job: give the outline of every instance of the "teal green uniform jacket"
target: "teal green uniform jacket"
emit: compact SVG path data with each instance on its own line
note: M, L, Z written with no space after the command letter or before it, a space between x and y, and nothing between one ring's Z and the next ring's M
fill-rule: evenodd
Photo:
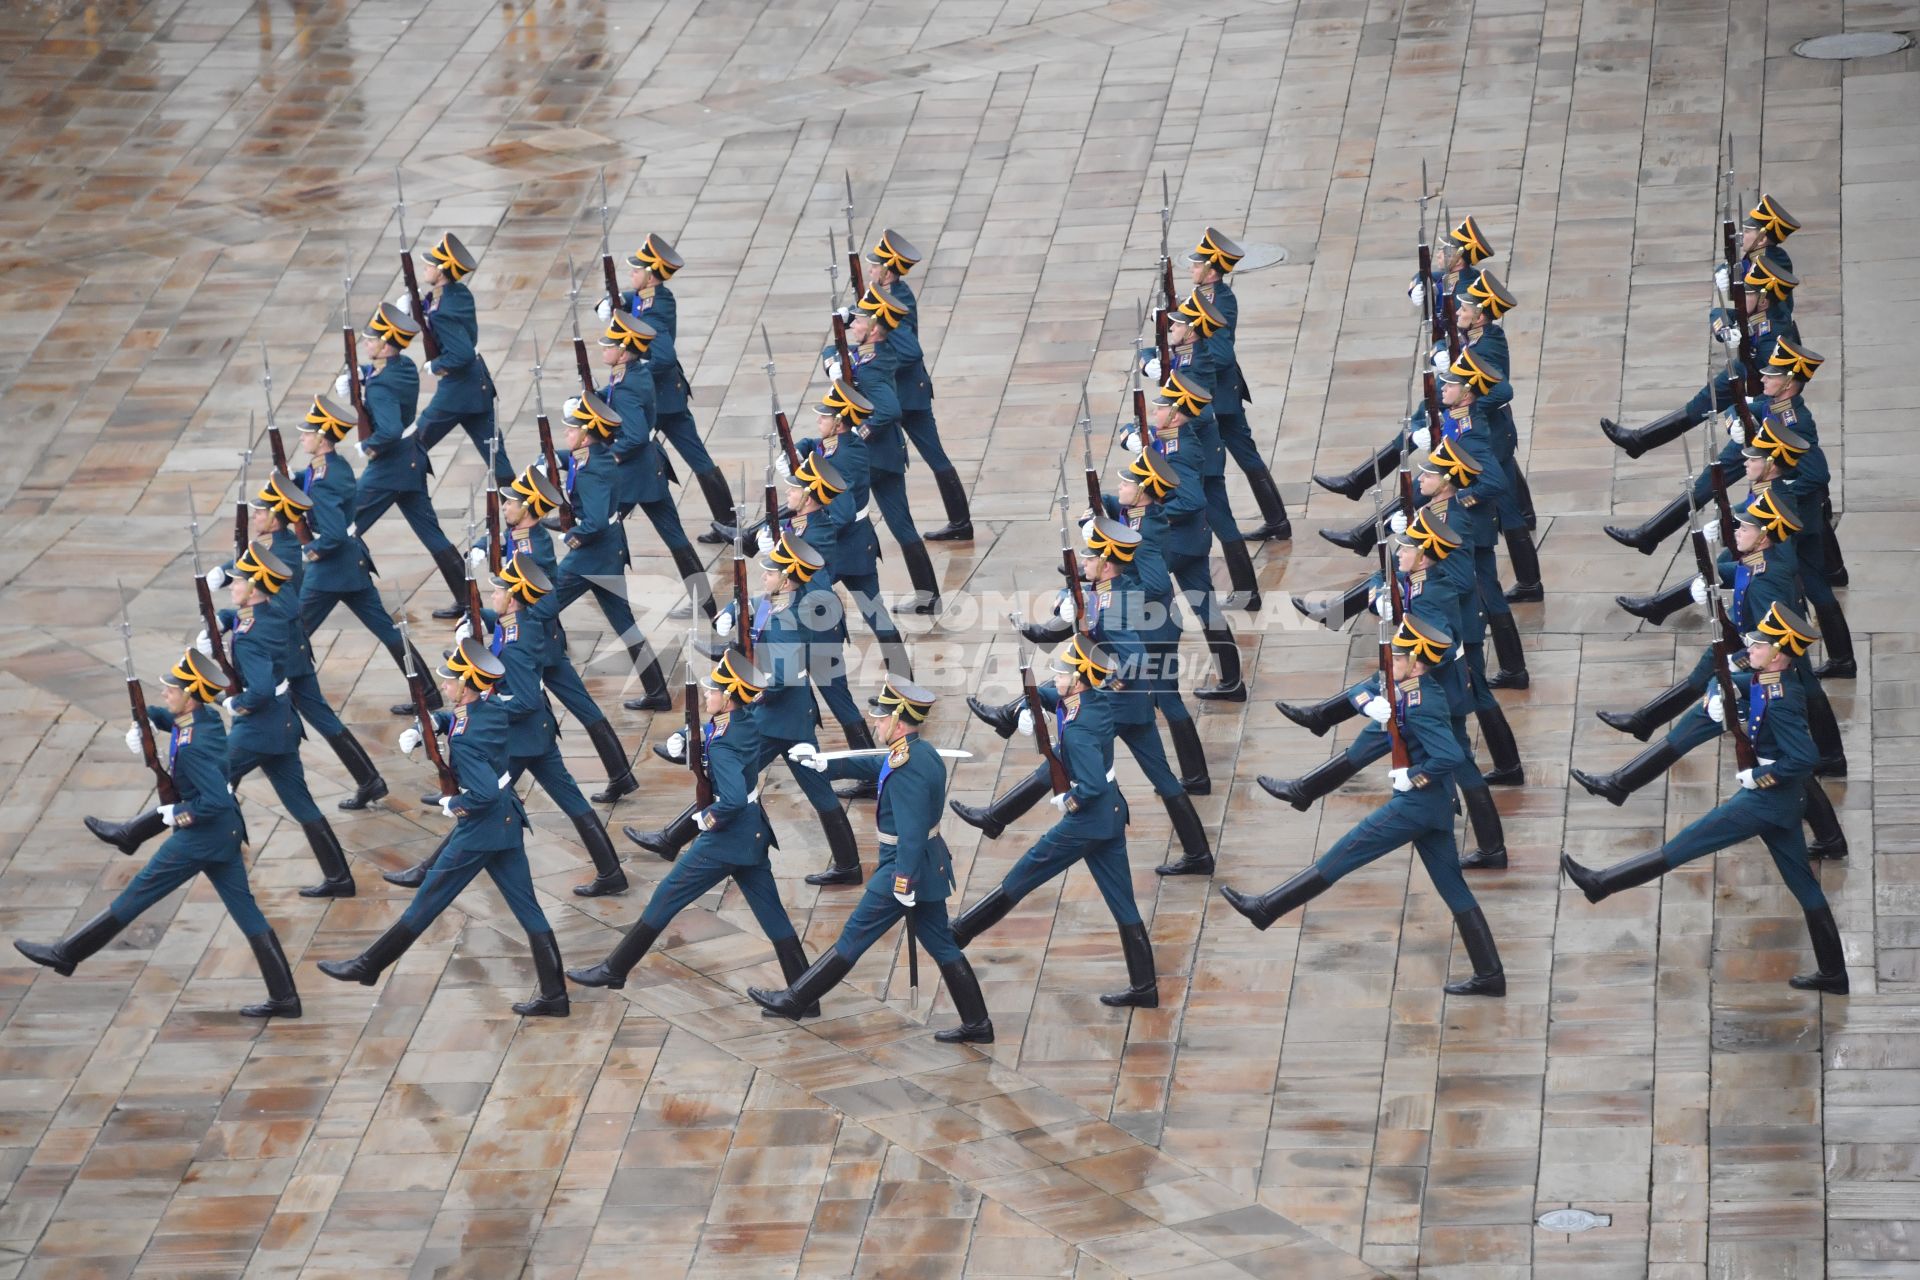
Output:
M914 894L920 902L945 901L956 890L950 851L938 830L944 811L948 779L948 768L935 747L915 733L900 741L890 753L828 761L828 778L873 781L880 787L875 816L880 851L875 881L887 881L890 892Z

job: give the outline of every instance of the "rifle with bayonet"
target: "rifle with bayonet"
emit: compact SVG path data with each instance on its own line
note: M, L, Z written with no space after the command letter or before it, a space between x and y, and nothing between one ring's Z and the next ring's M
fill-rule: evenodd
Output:
M832 324L834 344L839 365L841 379L851 384L855 378L855 366L852 360L846 333L846 320L843 314L836 310L832 317Z
M486 524L488 539L488 560L490 571L498 575L503 565L503 547L500 506L500 498L496 467L500 434L497 423L489 441L489 463L486 481Z
M536 360L533 369L533 383L536 406L536 426L548 478L562 498L557 514L559 527L564 532L574 527L575 517L571 496L566 487L566 477L558 467L550 421L544 407L542 384L542 367L536 350Z
M774 436L768 435L768 458L766 464L763 497L766 514L766 527L771 537L777 540L781 532L781 519L783 509L774 459Z
M254 417L250 414L246 448L239 452L239 464L234 516L234 545L236 558L244 552L251 539L251 515L248 489L249 467L253 451L253 441Z
M1163 296L1163 310L1171 311L1178 305L1169 240L1171 217L1170 190L1167 173L1162 169L1163 202L1159 211L1161 224L1159 264Z
M350 402L357 418L357 438L363 443L372 436L374 429L372 419L365 402L363 385L357 351L357 340L351 309L351 288L353 277L349 274L343 277L342 339L349 385Z
M395 207L401 269L406 290L414 318L418 324L425 357L429 363L438 358L441 351L425 308L417 281L414 262L405 228L404 217L405 206L401 170L396 166L395 173L397 203Z
M159 758L141 682L135 671L131 646L131 629L123 583L115 581L122 608L120 629L123 642L124 670L132 718L137 730L145 764L154 776L157 798L162 805L178 804L179 796L173 779Z
M1083 458L1084 478L1088 496L1089 514L1096 519L1104 514L1104 504L1100 474L1095 465L1091 443L1091 412L1085 384L1083 386L1080 401L1077 425L1083 440Z
M292 476L284 443L275 418L275 403L272 387L272 379L266 343L261 339L260 343L263 373L262 382L265 401L268 438L274 469L284 475Z
M1730 664L1731 655L1743 649L1739 630L1722 604L1718 567L1702 528L1690 526L1689 533L1697 566L1708 600L1708 610L1720 635L1708 645L1715 679L1722 699L1722 720L1733 740L1737 767L1743 771L1757 767L1757 757L1740 716ZM1714 485L1721 514L1723 537L1730 554L1734 551L1734 536L1724 488ZM1684 477L1688 486L1689 506L1697 521L1698 507L1692 500L1692 475ZM1690 450L1685 450L1683 437L1683 464L1691 474ZM1708 464L1711 470L1712 441L1709 435ZM1708 421L1716 421L1720 415L1715 411Z
M1423 158L1421 168L1421 186L1418 204L1417 260L1419 286L1421 293L1422 319L1429 333L1433 330L1435 322L1431 245L1425 214L1427 203L1430 198L1426 163Z
M187 486L190 521L190 549L197 602L213 660L220 669L233 694L242 692L243 684L237 670L226 653L218 618L198 552L198 521L191 484Z
M1039 694L1032 668L1032 652L1023 640L1020 645L1020 666L1023 699L1032 721L1036 744L1047 765L1051 790L1056 795L1066 794L1071 788L1071 779L1052 739L1050 715ZM1016 635L1020 634L1023 619L1017 611L1010 616Z
M1068 508L1071 503L1063 488L1056 499L1060 514L1060 535L1063 570L1074 613L1074 630L1084 632L1088 626L1085 594L1079 570L1078 557L1069 534Z
M1745 273L1741 268L1742 259L1735 216L1735 198L1732 139L1727 134L1727 168L1724 175L1724 192L1720 228L1723 254L1727 273L1726 301L1727 308L1738 336L1738 356L1744 375L1744 395L1755 396L1762 393L1746 303Z
M469 636L478 639L485 639L489 633L484 624L482 600L478 582L475 576L473 560L466 550L461 555L465 579L466 611ZM466 538L463 547L469 549L474 545L479 525L472 517L474 502L470 493Z
M599 172L599 178L601 199L599 210L602 229L601 259L605 286L611 310L616 311L621 309L624 300L610 246L610 216L604 165Z
M579 290L573 261L569 252L568 258L570 318L573 348L578 375L584 393L592 393L595 389L592 368L586 345L581 333L577 311L577 301Z
M1457 360L1461 350L1461 343L1458 332L1455 306L1452 289L1442 291L1436 290L1434 297L1434 321L1439 330L1445 333L1450 360ZM1449 225L1448 211L1443 200L1437 226L1444 227ZM1460 274L1457 268L1451 274L1457 286Z
M745 506L737 506L735 510L736 534L732 541L731 573L734 601L735 641L750 662L755 658L753 630L754 617L748 577L747 541L752 535L745 519ZM770 535L777 537L772 525L770 515L768 527Z
M844 209L847 223L846 244L846 257L851 285L855 302L865 295L866 287L863 268L854 228L854 204L850 170L845 175L846 202Z
M797 470L801 462L793 439L790 421L780 404L776 374L776 365L766 327L762 323L761 331L767 359L764 368L769 380L770 402L773 424L782 450L790 470Z
M417 669L414 658L415 650L411 643L407 620L403 612L394 618L403 643L403 669L428 760L434 767L441 797L452 797L460 792L458 782L441 749L433 715L430 709L425 675Z
M694 777L695 813L700 813L711 807L715 799L707 763L699 689L695 671L694 655L697 651L694 634L690 632L687 650L684 702L686 745L685 754L688 766ZM745 628L746 622L741 619L736 630Z

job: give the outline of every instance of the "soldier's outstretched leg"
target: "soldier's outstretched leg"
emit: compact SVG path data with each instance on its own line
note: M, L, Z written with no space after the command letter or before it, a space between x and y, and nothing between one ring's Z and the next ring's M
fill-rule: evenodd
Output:
M1261 774L1256 781L1270 795L1287 802L1298 811L1305 812L1314 802L1335 790L1356 775L1362 766L1354 761L1345 753L1340 753L1297 779L1280 779Z
M1615 806L1622 806L1631 794L1661 776L1682 758L1682 751L1667 738L1663 738L1609 774L1595 775L1576 768L1570 771L1571 778L1589 793L1607 800Z
M1705 688L1690 677L1668 687L1643 706L1629 712L1598 711L1596 715L1603 723L1646 742L1658 728L1675 718L1703 696Z
M1630 529L1609 525L1604 528L1606 535L1621 545L1631 547L1644 555L1652 556L1667 538L1686 526L1692 511L1691 496L1685 492L1670 501L1640 525Z
M1612 419L1602 418L1600 424L1604 435L1632 458L1637 458L1646 452L1677 439L1688 430L1704 421L1704 416L1695 416L1689 409L1682 409L1663 415L1640 429L1622 427Z

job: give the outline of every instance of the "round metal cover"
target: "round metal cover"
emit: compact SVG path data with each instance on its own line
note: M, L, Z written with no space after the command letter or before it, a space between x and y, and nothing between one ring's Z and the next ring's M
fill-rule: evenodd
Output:
M1863 31L1833 34L1807 39L1794 46L1793 53L1804 58L1827 60L1847 60L1885 55L1907 49L1912 43L1911 36L1897 32L1877 32Z
M1234 275L1240 275L1287 261L1289 254L1286 248L1275 244L1246 243L1242 245L1244 256L1234 269Z
M1611 1215L1597 1214L1578 1208L1563 1208L1543 1213L1536 1221L1538 1226L1549 1231L1575 1233L1611 1225Z

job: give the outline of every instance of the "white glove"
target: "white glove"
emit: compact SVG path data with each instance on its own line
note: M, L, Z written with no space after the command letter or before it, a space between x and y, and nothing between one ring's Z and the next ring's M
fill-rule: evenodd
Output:
M209 588L216 590L223 588L229 579L222 566L216 565L206 571L204 578Z
M230 695L220 700L220 706L231 715L238 715L235 696Z
M1431 432L1427 426L1422 426L1413 430L1410 434L1410 440L1413 448L1422 451L1428 451L1431 447Z
M1727 266L1724 263L1715 268L1714 275L1716 287L1720 292L1725 293L1730 287L1730 274Z
M1077 611L1075 607L1071 590L1062 592L1056 605L1055 612L1057 617L1071 624L1077 622Z
M1123 432L1121 443L1124 450L1130 453L1138 453L1142 447L1141 437L1136 427L1130 427Z
M1162 375L1160 362L1156 354L1143 362L1142 371L1148 378L1158 382Z
M1721 528L1718 519L1713 519L1702 525L1699 530L1709 543L1718 543L1721 537Z
M130 723L125 739L126 745L129 752L135 755L144 755L144 750L143 740L140 727L137 723Z
M1392 595L1386 588L1376 588L1371 592L1370 609L1376 616L1384 619L1392 616Z
M176 805L166 804L158 807L158 812L164 824L169 827L174 827L176 823Z
M841 376L841 368L837 354L823 358L823 370L829 380L838 380Z
M456 816L452 809L452 802L455 797L447 796L442 796L439 801L439 808L443 815L452 818Z
M716 635L723 638L732 636L736 629L736 619L733 611L727 611L717 615L714 624Z
M1707 602L1708 596L1707 586L1702 576L1696 575L1690 585L1690 596L1695 604L1704 606Z
M563 404L563 420L572 422L574 415L581 405L581 397L577 396L567 397Z
M409 756L422 745L424 734L417 723L404 729L398 739L397 744L404 754Z
M454 637L457 644L471 637L471 619L463 613L462 620L457 624Z
M192 648L210 658L214 655L211 642L208 632L203 628L196 637Z
M1392 718L1392 706L1382 697L1376 694L1370 696L1361 708L1362 713L1377 724L1384 725Z
M490 559L488 547L475 546L468 551L466 560L473 568L476 578L486 571Z
M904 907L910 909L917 904L917 896L912 890L905 893L895 892L892 896Z
M773 536L769 529L764 527L756 532L756 551L762 555L770 553L775 544Z
M1724 710L1724 702L1722 694L1716 691L1709 694L1705 707L1705 713L1715 724L1724 725L1725 721Z
M1034 722L1031 710L1023 707L1019 713L1017 721L1017 733L1026 736L1034 736Z
M1394 512L1389 519L1389 527L1394 534L1403 534L1409 526L1409 518L1405 512Z
M1405 792L1413 789L1413 785L1410 775L1410 769L1402 768L1394 768L1389 771L1392 788L1395 792Z
M1407 291L1407 297L1414 306L1424 306L1424 296L1423 283L1417 275L1410 282Z
M1754 777L1754 773L1752 769L1742 769L1737 772L1736 778L1743 789L1759 789Z
M596 305L595 310L597 315L602 322L610 322L613 309L611 298L602 297Z
M285 695L290 687L290 681L283 680L274 687L274 693L276 697Z
M714 823L710 810L703 810L695 816L696 825L700 831L708 831L713 829Z
M1739 330L1734 324L1723 322L1716 322L1714 326L1714 338L1725 346L1737 346L1739 341Z
M1067 802L1070 792L1061 792L1055 794L1050 797L1050 803L1058 810L1064 814L1067 810Z
M687 740L686 732L683 728L672 733L667 740L665 746L669 755L677 760L684 760L685 756Z
M819 758L819 751L814 745L806 743L798 743L788 749L787 754L789 760L796 764L817 772L826 772L827 762Z
M344 402L349 401L351 397L353 374L349 371L344 371L337 376L333 387L335 400Z
M362 462L366 461L367 457L366 449L363 441L356 437L350 443L355 454Z
M392 305L410 318L417 318L413 309L411 295L405 291L403 291L393 299Z

